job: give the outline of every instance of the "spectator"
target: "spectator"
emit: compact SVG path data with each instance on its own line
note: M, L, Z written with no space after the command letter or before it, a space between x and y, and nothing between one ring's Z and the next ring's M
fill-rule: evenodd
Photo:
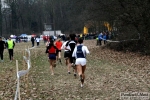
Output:
M2 37L0 37L0 52L1 62L3 62L3 54L5 46L5 42L3 40L2 42Z
M6 45L8 49L10 61L14 60L13 59L13 50L15 46L15 43L12 39L11 41L11 37L9 37L8 42L7 40Z
M99 45L102 45L102 43L101 43L103 39L103 33L101 32L98 37L99 43Z
M105 32L104 31L103 36L104 44L106 44L107 36Z
M32 47L34 47L34 42L35 40L33 36L31 37Z
M38 37L36 37L37 46L39 46L40 40L40 38Z

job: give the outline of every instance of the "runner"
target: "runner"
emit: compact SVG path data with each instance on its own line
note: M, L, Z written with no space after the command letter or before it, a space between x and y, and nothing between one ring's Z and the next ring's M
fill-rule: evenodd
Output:
M46 43L45 44L46 48L49 46L51 38L48 38Z
M71 56L73 55L72 54L76 45L75 40L75 34L70 34L70 41L67 42L65 48L67 50L70 52L69 57L68 71L68 74L71 74L70 71L71 66L73 66L75 62L75 58ZM76 76L76 73L74 73L74 76Z
M58 58L56 58L62 65L61 58L61 52L62 42L60 38L57 40L56 39L55 45L58 49L57 54L56 52L57 56L56 57Z
M56 50L58 50L56 46L54 46L54 41L52 40L50 40L50 43L46 50L46 53L48 53L49 62L50 62L51 75L54 75L54 72L53 67L56 67Z
M69 60L70 55L70 49L68 45L66 50L65 48L66 44L69 42L70 38L68 37L67 37L65 42L63 44L61 48L62 49L64 49L64 53L65 63L67 67L69 73L70 71L70 66L69 68L70 58ZM69 50L67 50L68 48Z
M78 39L78 44L75 48L73 52L72 57L75 57L76 58L76 62L75 62L78 74L80 77L81 83L81 87L83 87L83 85L85 77L84 73L86 68L86 54L90 53L89 52L88 48L87 47L83 45L83 39L81 38Z

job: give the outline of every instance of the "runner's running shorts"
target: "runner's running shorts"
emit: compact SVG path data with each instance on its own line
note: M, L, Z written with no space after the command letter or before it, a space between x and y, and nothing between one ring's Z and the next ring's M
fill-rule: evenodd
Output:
M82 66L86 65L86 59L84 58L77 58L75 64L77 65L81 65Z
M49 59L56 60L56 54L49 54Z

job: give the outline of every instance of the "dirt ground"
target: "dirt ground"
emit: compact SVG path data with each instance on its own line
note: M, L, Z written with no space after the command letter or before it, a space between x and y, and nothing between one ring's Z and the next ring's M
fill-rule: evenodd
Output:
M96 46L96 40L85 40L84 43L89 49L90 53L87 57L87 67L85 73L86 77L85 84L83 88L80 87L79 77L75 78L74 79L73 72L70 74L67 73L67 68L64 62L64 57L62 60L63 64L58 63L55 69L55 73L52 77L50 71L48 59L45 53L45 47L44 42L40 43L40 46L34 49L31 49L31 63L32 67L27 75L20 78L20 94L21 100L127 100L125 99L121 99L120 93L125 92L123 93L143 92L150 93L150 56L143 56L139 54L129 52L123 53L125 52L119 52L108 49L103 46ZM4 56L4 62L0 64L0 100L14 100L15 93L17 84L16 69L16 60L20 61L19 62L19 70L27 69L27 65L24 63L23 56L27 56L25 49L32 46L30 42L28 43L17 43L14 52L14 61L10 62L8 58L8 53L5 49ZM63 51L61 56L63 57Z

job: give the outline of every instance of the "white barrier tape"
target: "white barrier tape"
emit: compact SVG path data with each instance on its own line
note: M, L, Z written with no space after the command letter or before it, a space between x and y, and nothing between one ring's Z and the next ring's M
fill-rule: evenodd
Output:
M18 71L18 79L22 76L26 75L27 74L29 70L20 70L22 71Z
M29 49L25 49L28 54L29 59L30 57L30 50Z
M23 56L23 57L26 62L27 64L28 62L27 57L25 56Z
M30 50L28 49L26 49L26 53L27 51L29 55L30 54Z
M22 71L18 71L17 76L17 81L18 79L16 91L15 93L15 97L14 100L17 100L18 94L19 90L18 92L19 86L19 78L22 76L26 75L29 71L30 70L20 70Z
M129 40L124 40L118 41L106 40L108 42L114 42L118 43L119 42L131 41L140 40L138 39L131 39Z
M106 40L108 42L121 42L119 41L118 41Z
M19 79L20 76L19 75L17 71L17 78Z
M28 50L29 57L30 59L30 50Z
M31 49L32 49L36 48L35 45L34 47L28 48Z
M28 68L29 69L25 70L18 71L18 67L17 65L17 70L18 72L17 73L17 77L18 83L17 81L17 86L15 94L14 100L18 100L17 99L19 93L19 100L20 100L20 96L19 83L19 78L22 76L26 75L28 73L31 66L30 59L30 50L28 50L33 48L29 48L30 49L25 49L28 53L29 57L29 61L26 56L23 56L23 57L26 62L28 66ZM16 61L17 63L16 64L18 65L18 61ZM36 47L32 47L34 48Z
M26 50L27 53L28 51L28 49L24 49Z
M17 84L17 88L16 89L15 96L14 100L17 100L18 94L18 82ZM19 78L18 77L18 79L19 79Z
M28 70L29 70L31 66L30 65L30 61L29 59L27 64L28 66Z

